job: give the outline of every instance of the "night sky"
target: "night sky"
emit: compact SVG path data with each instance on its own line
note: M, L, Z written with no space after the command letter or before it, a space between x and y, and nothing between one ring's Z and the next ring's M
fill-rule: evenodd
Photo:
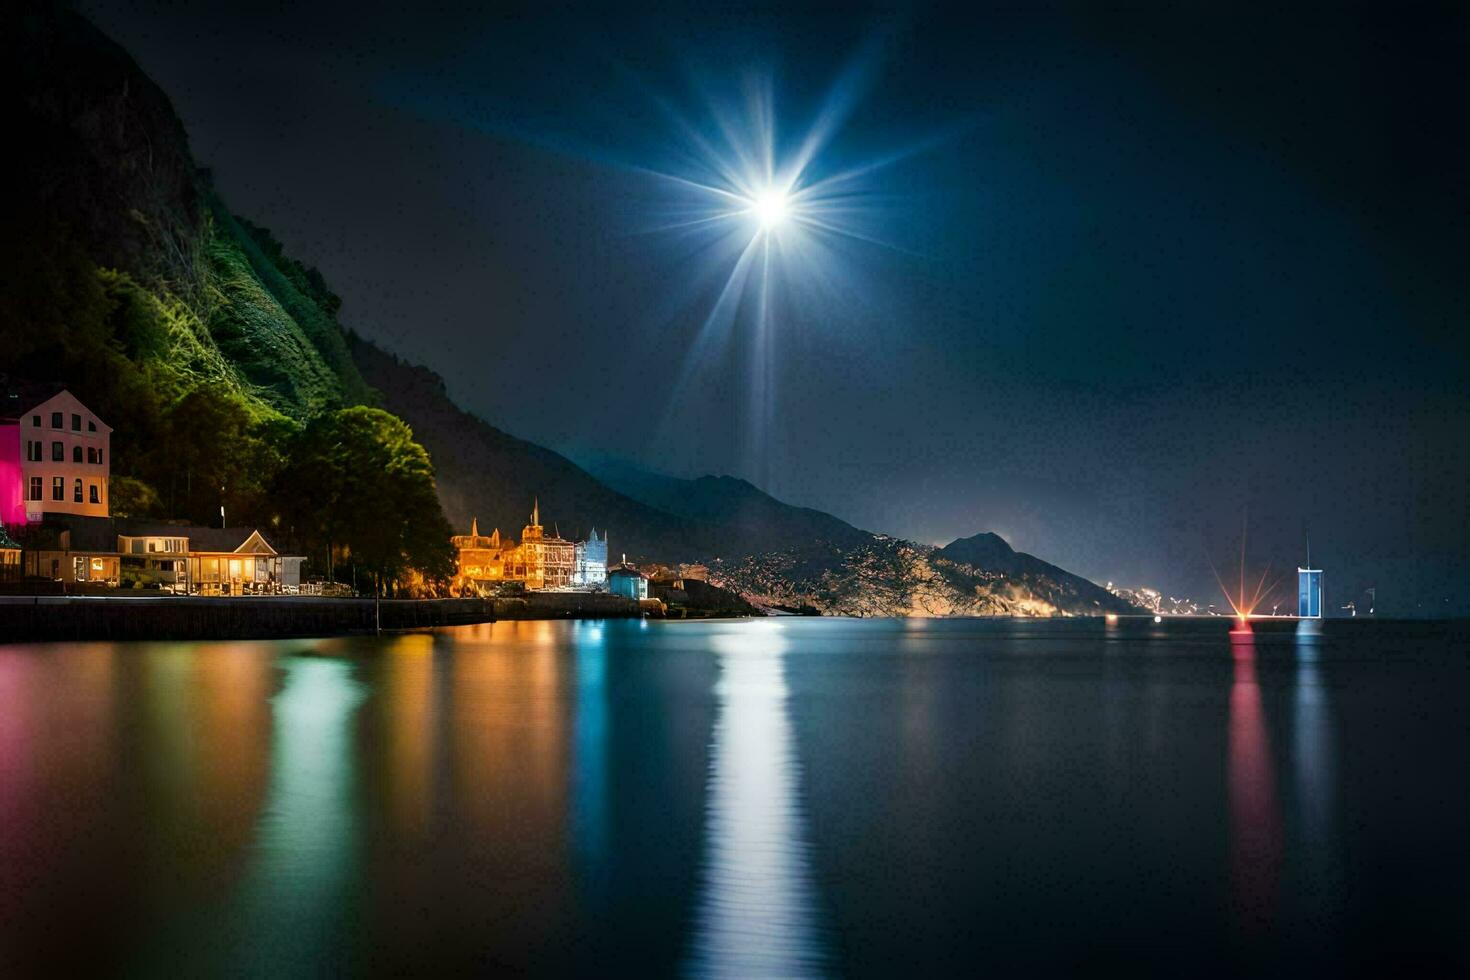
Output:
M1308 531L1334 607L1377 585L1380 613L1470 612L1470 341L1470 139L1465 128L1470 15L1427 8L1237 15L1233 9L1103 12L1084 7L814 11L707 6L582 14L352 5L306 13L261 4L82 4L170 95L229 206L271 230L342 293L344 324L444 376L457 401L501 428L572 455L611 454L680 476L730 472L869 529L936 543L984 530L1089 577L1215 598L1210 561L1235 569L1244 519L1251 564L1291 572ZM882 160L854 189L853 234L828 236L819 250L780 256L769 298L770 378L761 384L748 312L700 342L701 327L729 273L728 255L667 221L686 193L657 173L700 177L697 139L720 141L719 119L742 118L751 84L770 85L778 158L793 151L825 108L841 121L809 165L811 179Z

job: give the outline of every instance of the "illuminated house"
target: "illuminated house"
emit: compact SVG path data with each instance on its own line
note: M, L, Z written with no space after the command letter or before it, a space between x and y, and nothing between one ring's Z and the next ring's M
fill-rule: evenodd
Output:
M547 537L539 520L539 500L533 504L531 522L523 528L520 544L515 553L515 570L511 577L524 581L528 589L564 588L571 586L575 560L575 543L561 538L557 533Z
M477 520L472 520L470 534L453 536L451 542L457 553L457 573L451 584L454 593L480 592L505 580L505 547L502 543L498 528L487 536L479 534Z
M605 530L600 540L594 528L590 531L588 539L576 543L575 547L572 585L581 588L600 588L606 586L607 576L607 534Z
M66 515L48 514L46 524L31 529L23 555L24 576L76 584L153 587L181 593L225 596L291 594L299 591L301 567L305 557L279 554L254 527L212 528Z
M236 595L295 593L299 591L301 566L305 557L280 555L257 530L249 527L229 528L211 528L189 527L184 543L187 550L186 588L191 594L212 595ZM160 540L155 533L141 534L119 538L119 551L126 542L129 554L136 554L140 543L144 548ZM150 532L168 532L167 527L145 529Z
M608 570L608 589L613 594L637 600L643 600L649 597L649 577L634 567L623 563Z
M41 521L43 512L107 517L111 429L61 385L24 382L0 383L0 520L13 527Z

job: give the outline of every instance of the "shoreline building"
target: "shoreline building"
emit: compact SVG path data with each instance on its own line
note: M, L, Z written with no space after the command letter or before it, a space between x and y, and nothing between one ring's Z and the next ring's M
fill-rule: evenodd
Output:
M607 533L605 529L600 540L594 527L590 530L588 539L576 542L575 547L572 584L578 588L600 589L607 585Z
M534 501L529 523L524 526L519 544L502 537L498 528L488 535L479 534L477 519L473 519L469 534L452 536L451 543L457 553L457 572L451 583L451 590L457 594L494 591L514 582L531 591L554 589L598 589L606 584L606 530L599 539L594 530L586 541L575 542L562 538L558 531L548 535L540 521L538 501Z
M645 600L649 598L649 575L626 563L626 556L624 556L624 562L608 570L608 587L611 594L637 600Z
M61 384L0 380L0 520L12 527L41 522L43 513L61 513L106 518L109 514L110 428Z
M1322 570L1298 567L1298 617L1305 619L1320 619L1323 615L1323 599Z
M504 551L499 530L495 529L491 535L480 535L477 520L473 518L469 535L455 535L450 540L457 553L457 572L452 584L453 591L457 593L471 589L479 591L504 581Z
M575 562L575 544L560 537L558 532L547 537L539 519L539 499L533 503L533 510L529 524L523 527L520 544L515 553L514 572L507 576L524 581L528 590L563 588L571 586Z
M24 577L51 580L69 584L153 588L190 595L228 596L298 594L304 556L281 555L255 527L214 528L133 520L46 513L44 523L27 529L22 561Z

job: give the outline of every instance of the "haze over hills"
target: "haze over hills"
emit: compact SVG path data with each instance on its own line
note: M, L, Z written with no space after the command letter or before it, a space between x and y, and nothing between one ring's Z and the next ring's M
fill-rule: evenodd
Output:
M383 406L407 421L434 461L441 502L451 523L462 532L475 519L485 534L495 527L515 537L528 520L533 502L539 500L543 523L567 536L584 535L592 528L610 532L611 558L625 552L631 557L673 560L699 535L697 527L685 519L619 493L556 452L515 437L460 409L448 396L441 378L429 369L408 364L359 337L352 338L353 359L367 383L379 391Z
M580 460L585 469L607 485L628 496L717 531L706 545L709 552L704 558L736 557L812 543L848 548L868 543L873 535L823 511L791 505L777 499L747 481L736 477L707 475L692 479L673 478L613 457L593 456Z
M8 359L0 371L23 373L64 364L69 385L115 428L113 474L157 481L178 466L161 445L190 421L170 415L190 394L237 404L259 434L353 404L380 406L406 421L435 464L438 494L445 516L461 531L472 521L516 536L538 498L544 525L572 538L595 528L609 532L611 554L665 562L705 560L731 585L769 605L860 615L1091 613L1129 608L1091 583L1009 547L995 535L981 535L937 549L870 533L821 511L785 504L745 481L729 477L672 478L606 459L589 460L587 470L550 449L517 438L458 408L432 370L407 364L345 328L340 300L316 271L288 255L271 233L232 213L191 156L186 135L167 97L121 49L75 13L44 6L5 16L6 62L20 106L14 161L32 194L12 204L3 237L0 323Z

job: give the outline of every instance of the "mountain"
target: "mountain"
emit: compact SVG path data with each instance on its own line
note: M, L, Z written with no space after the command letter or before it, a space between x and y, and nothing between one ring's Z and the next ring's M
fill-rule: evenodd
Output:
M1136 612L1136 608L1089 580L1064 570L1029 554L1014 551L1003 538L991 531L954 541L932 553L930 560L941 575L955 579L983 580L988 576L1002 575L1009 585L1023 588L1032 599L1066 610L1094 608L1102 612Z
M497 527L516 538L529 519L533 501L539 500L543 523L567 536L584 535L594 527L609 534L610 558L626 552L630 558L674 561L687 556L704 534L694 522L620 494L554 451L515 437L460 409L448 396L441 377L426 368L410 365L356 336L351 341L351 354L360 373L381 395L382 406L407 421L434 461L441 502L448 518L457 528L467 528L473 518L484 531Z
M368 402L372 396L353 366L336 313L340 303L316 272L289 258L268 232L231 214L192 157L184 129L167 96L123 50L78 14L49 4L24 3L0 17L0 59L3 63L12 186L26 190L8 197L0 247L0 311L13 369L66 368L91 390L89 402L103 416L128 422L138 396L115 377L118 372L144 375L139 386L158 390L166 402L202 386L238 401L259 417L274 413L301 420L331 408Z
M704 544L708 551L702 558L737 557L788 548L795 544L852 548L871 541L873 535L822 511L783 503L745 480L728 476L704 476L694 479L681 479L659 474L613 457L593 456L582 460L584 468L604 483L626 495L708 529Z

